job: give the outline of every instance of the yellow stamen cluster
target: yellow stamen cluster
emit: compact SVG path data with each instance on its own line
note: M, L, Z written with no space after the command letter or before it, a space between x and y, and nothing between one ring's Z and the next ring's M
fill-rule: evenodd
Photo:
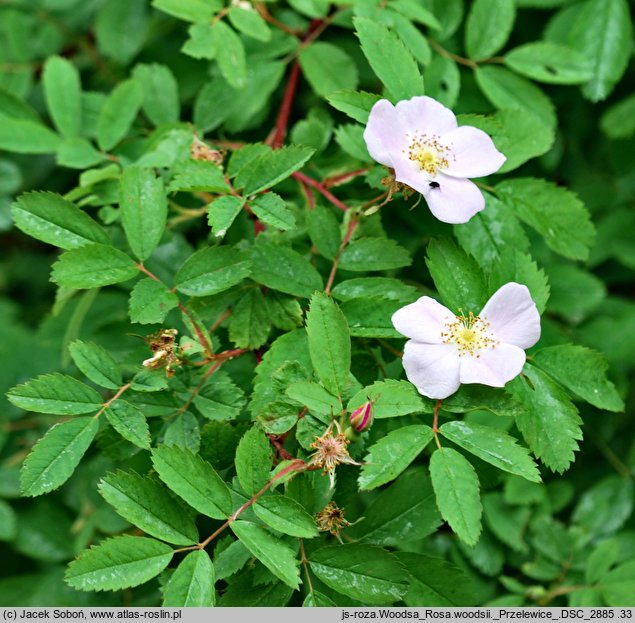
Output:
M480 357L480 351L484 349L494 349L500 342L494 338L489 329L490 325L485 319L475 315L470 311L467 317L460 308L459 310L460 314L455 316L455 321L446 323L445 330L441 332L441 336L444 343L449 343L456 344L459 356L466 355Z
M431 175L435 175L440 170L448 166L448 147L441 144L436 136L424 134L414 134L407 153L410 160L417 163L420 169Z

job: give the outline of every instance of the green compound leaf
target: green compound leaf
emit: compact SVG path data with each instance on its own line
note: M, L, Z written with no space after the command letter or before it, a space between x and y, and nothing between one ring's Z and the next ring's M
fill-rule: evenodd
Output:
M105 412L106 417L115 430L123 437L135 445L143 449L150 449L151 442L152 440L146 419L142 411L134 405L124 400L119 399L112 402Z
M98 144L101 149L107 151L116 146L128 133L144 100L144 93L140 84L135 79L129 79L118 84L105 101L98 118L96 131Z
M612 383L607 378L608 362L602 354L582 346L574 345L559 345L542 349L535 354L534 363L557 381L589 403L601 409L617 412L624 410L624 403Z
M407 381L387 379L383 381L377 381L361 390L351 398L346 408L350 413L370 399L372 403L374 417L377 419L397 417L414 413L433 413L434 401L421 396L413 385Z
M588 81L594 75L591 60L581 53L574 49L563 45L550 42L534 42L517 47L505 55L505 64L515 71L532 79L547 83L560 84L580 84Z
M125 535L105 540L99 545L83 551L76 561L71 562L65 576L66 582L75 589L87 591L118 590L139 585L146 582L157 575L166 568L172 557L173 551L170 546L150 538Z
M104 388L116 390L120 388L123 384L121 369L111 354L104 348L94 343L77 340L69 345L69 352L75 364L83 374L85 374L90 380Z
M133 77L142 87L144 97L142 106L143 111L155 126L177 122L180 114L180 106L177 82L172 72L167 66L154 63L152 64L138 64L133 71Z
M504 46L512 31L516 15L516 6L514 0L476 0L472 5L467 18L465 38L466 50L469 58L478 60L492 56Z
M570 28L567 38L569 44L590 59L592 67L592 77L583 87L583 92L587 98L594 102L605 99L622 76L627 67L630 55L632 35L632 23L629 13L629 7L626 0L591 0L582 4L581 9Z
M44 90L44 94L48 110L55 126L64 137L71 137L78 136L81 130L82 110L81 84L78 70L70 61L58 56L51 56L45 62L42 75L42 83Z
M390 604L401 599L407 591L408 577L406 570L396 557L383 548L362 544L345 544L323 547L311 553L309 559L310 568L322 582L337 592L367 604Z
M588 258L589 250L595 240L595 228L591 222L587 209L574 193L547 181L533 178L518 178L500 183L496 188L500 198L514 211L518 218L536 230L545 240L549 247L559 254L569 258L583 260Z
M269 480L269 474L272 464L272 451L268 440L264 433L256 427L253 427L243 436L237 447L235 463L237 475L241 486L248 495L253 495L262 489Z
M523 477L532 482L541 482L540 474L527 449L519 446L514 438L499 430L492 427L479 425L469 422L456 420L442 425L439 431L443 436L469 452L500 469Z
M163 607L209 607L215 605L215 576L214 567L206 550L190 551L175 570L164 590Z
M57 151L61 141L60 137L47 127L38 122L27 119L16 119L0 114L0 149L18 153L37 154L53 153Z
M479 492L479 483L477 475L471 464L457 451L443 446L433 452L430 462L430 473L438 507L442 516L461 540L472 546L476 544L481 532L481 519L482 509Z
M391 431L371 447L363 463L358 481L361 490L370 490L397 478L429 443L433 437L432 429L426 425L410 425Z
M117 513L152 536L177 545L192 545L198 541L198 532L190 513L176 501L159 482L132 472L117 471L106 475L99 483L99 491L106 501L114 507Z
M449 309L454 312L463 309L466 313L470 311L476 313L481 310L488 297L483 275L475 260L454 243L446 239L437 240L433 239L428 246L426 263L442 300Z
M248 166L241 169L235 177L235 186L244 189L244 195L256 194L280 182L302 167L311 157L315 153L314 149L304 146L293 145L264 153L254 159Z
M574 453L578 448L577 440L582 439L581 422L578 412L566 393L551 377L527 362L522 373L530 380L531 386L521 377L514 379L506 388L509 393L526 407L526 412L519 414L516 419L517 425L534 454L549 468L560 473L564 472L574 459Z
M250 255L252 265L251 278L258 283L278 291L305 298L310 298L315 291L323 289L323 282L320 274L306 258L290 248L276 245L272 243L258 241L252 249Z
M92 243L101 243L108 244L109 238L105 230L83 211L57 194L48 192L29 192L20 196L12 206L12 216L17 227L26 234L44 242L57 246L66 250L74 249Z
M327 98L328 102L337 110L343 112L356 121L365 124L368 120L370 111L375 103L381 99L379 95L365 92L345 91L339 91L330 94Z
M253 506L256 516L273 529L285 534L301 538L313 538L319 536L313 517L306 512L303 506L291 498L280 495L271 495L260 498Z
M93 412L101 408L103 400L97 391L72 377L58 373L54 373L40 376L25 383L14 387L6 394L11 403L24 410L57 415L76 415Z
M152 170L138 167L129 167L124 171L120 181L120 203L122 224L132 251L142 261L150 256L159 243L163 234L167 220L167 202L161 178L156 178Z
M473 606L479 603L478 596L478 588L472 577L462 569L449 562L439 558L422 554L405 552L397 552L397 557L408 570L411 577L410 586L408 591L404 598L406 605L410 607L419 607L423 606L440 607Z
M191 296L208 296L222 292L235 285L250 275L250 262L244 253L231 247L225 246L202 249L188 258L178 271L175 277L175 286L179 291Z
M132 259L125 253L113 247L101 244L94 244L67 251L60 256L53 266L51 280L61 286L78 289L88 289L118 283L129 280L138 274L138 270Z
M136 283L130 295L129 304L129 312L130 318L132 323L149 324L160 323L164 321L167 314L173 309L178 306L179 300L177 295L166 287L164 284L150 278L144 278Z
M393 240L388 238L369 238L357 239L347 245L340 255L340 267L345 270L366 272L364 271L387 270L408 266L412 263L412 259L408 251Z
M152 462L159 476L164 483L191 506L203 514L216 519L226 519L232 509L231 495L227 486L210 464L199 456L182 447L162 445L152 450Z
M258 196L249 203L252 210L259 220L272 227L283 230L290 230L294 228L296 224L295 218L283 199L275 193L271 192Z
M348 382L351 362L351 351L350 336L346 319L337 305L330 297L325 294L316 292L311 298L310 307L306 317L306 325L310 355L315 373L328 391L334 395L341 397Z
M364 512L365 520L348 528L346 534L357 540L382 545L396 545L400 542L420 540L437 530L442 520L434 502L434 493L429 475L421 468L414 468L403 474L393 485L382 490L370 505Z
M245 547L279 579L293 589L297 590L300 582L298 562L292 549L285 543L254 523L243 520L237 520L230 524L231 529Z
M315 92L325 98L337 91L354 91L358 84L358 75L356 66L351 57L341 48L333 44L319 41L307 47L300 52L299 59L303 74Z
M358 17L354 19L355 28L360 41L362 50L374 72L391 94L394 101L405 99L424 94L423 79L418 66L412 55L397 36L385 26L370 19Z
M55 489L62 485L72 474L97 433L98 427L98 422L95 418L83 417L54 425L38 442L27 457L23 465L20 478L20 485L21 493L26 496L37 496Z

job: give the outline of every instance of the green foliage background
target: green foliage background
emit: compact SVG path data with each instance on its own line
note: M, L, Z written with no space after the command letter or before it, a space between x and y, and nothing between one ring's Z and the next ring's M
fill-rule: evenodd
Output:
M631 18L627 0L360 0L341 4L317 0L224 4L219 0L6 0L0 3L0 538L0 605L224 605L635 605L635 563L633 396L629 384L635 362L634 234L635 137ZM399 353L404 341L389 323L392 312L426 293L476 312L499 286L511 280L527 284L542 315L542 340L530 351L524 374L501 389L469 385L442 402L438 450L430 427L434 405L404 380ZM485 180L487 208L465 225L450 226L433 219L424 203L397 195L373 215L364 215L382 193L385 170L370 159L361 134L371 106L383 96L394 102L426 93L455 110L461 122L487 130L507 159L500 173ZM338 466L334 490L320 471L305 471L313 440L369 398L374 402L375 424L348 447L356 465ZM140 364L152 356L146 337L164 328L178 329L180 362L150 372ZM354 524L342 530L342 543L317 527L313 517L332 499ZM192 142L206 159L191 158Z

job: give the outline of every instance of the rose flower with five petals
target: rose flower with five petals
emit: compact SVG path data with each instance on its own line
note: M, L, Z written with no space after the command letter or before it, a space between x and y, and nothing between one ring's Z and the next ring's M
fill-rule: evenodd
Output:
M477 317L473 313L456 315L432 298L425 296L395 312L392 317L393 324L398 331L410 339L405 344L403 364L407 377L422 395L435 399L443 399L455 392L462 383L478 383L500 388L521 372L526 358L524 350L534 345L540 337L540 315L527 287L512 281L504 285L493 294Z
M370 155L378 162L394 170L395 180L412 188L423 195L433 215L441 221L455 224L464 223L485 207L485 200L478 187L467 178L485 176L496 172L507 159L497 150L491 138L483 131L471 126L458 126L456 118L452 111L430 97L419 96L398 102L395 107L386 99L378 101L372 108L364 134L364 138Z

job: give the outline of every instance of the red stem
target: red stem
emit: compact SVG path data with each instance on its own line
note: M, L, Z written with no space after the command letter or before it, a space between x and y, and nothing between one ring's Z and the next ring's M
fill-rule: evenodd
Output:
M334 259L325 290L323 291L327 294L330 294L339 263L341 254L344 249L349 242L359 222L355 215L350 220L347 231L341 243L337 253Z
M278 116L273 137L271 141L271 146L275 149L280 147L284 144L288 123L293 102L300 73L300 63L296 60L292 65L287 84Z
M316 189L321 194L331 203L343 211L348 211L348 206L332 194L324 185L324 184L298 171L297 171L291 175L300 182Z

